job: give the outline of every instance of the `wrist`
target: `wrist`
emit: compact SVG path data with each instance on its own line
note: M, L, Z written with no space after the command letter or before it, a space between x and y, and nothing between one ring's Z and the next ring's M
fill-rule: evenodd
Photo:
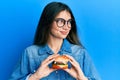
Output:
M40 78L41 77L36 75L38 74L35 73L33 74L29 77L29 80L39 80Z
M85 77L78 77L77 80L88 80L88 78L84 76Z

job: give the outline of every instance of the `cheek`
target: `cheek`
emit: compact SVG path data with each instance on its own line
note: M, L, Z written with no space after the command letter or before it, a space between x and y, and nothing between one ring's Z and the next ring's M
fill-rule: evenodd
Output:
M51 33L53 34L57 34L59 32L55 29L51 29Z
M53 23L51 29L51 33L58 33L60 31L60 27L59 29L55 23Z
M71 29L68 29L68 31L69 33Z
M56 27L54 25L51 29L51 33L53 34L57 34L59 31L60 30Z

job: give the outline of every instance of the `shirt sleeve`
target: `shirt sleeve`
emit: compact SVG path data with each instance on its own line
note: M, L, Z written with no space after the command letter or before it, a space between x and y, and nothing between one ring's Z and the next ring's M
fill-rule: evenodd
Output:
M28 75L30 74L29 71L29 63L28 54L27 50L25 50L22 55L20 59L15 67L15 68L12 74L9 79L10 80L25 80Z
M29 78L32 74L29 74L26 78L25 80L28 80Z
M89 80L101 80L101 79L95 67L95 66L92 61L86 50L84 50L84 54L83 67L83 71L85 75L88 79Z

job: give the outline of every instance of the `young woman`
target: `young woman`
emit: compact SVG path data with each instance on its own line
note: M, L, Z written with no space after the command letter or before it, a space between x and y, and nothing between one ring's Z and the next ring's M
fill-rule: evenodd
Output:
M24 53L22 55L21 59L16 67L9 80L100 80L100 79L90 58L88 54L79 41L77 34L76 25L75 19L70 8L65 4L60 2L51 2L45 7L41 16L36 32L34 42L34 44L29 47L25 49ZM50 66L51 63L55 61L56 57L61 56L59 55L64 55L68 58L71 65L71 68L61 69L54 69L51 67Z

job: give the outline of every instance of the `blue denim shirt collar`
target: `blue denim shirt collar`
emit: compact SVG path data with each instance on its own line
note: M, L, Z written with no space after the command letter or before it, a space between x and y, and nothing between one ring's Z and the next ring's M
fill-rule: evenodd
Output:
M64 38L63 43L60 50L59 51L59 52L63 52L70 53L72 52L71 48L71 44L66 38L65 40ZM48 44L45 45L40 47L39 52L40 55L45 54L43 53L54 54L54 53L50 48L48 45Z

